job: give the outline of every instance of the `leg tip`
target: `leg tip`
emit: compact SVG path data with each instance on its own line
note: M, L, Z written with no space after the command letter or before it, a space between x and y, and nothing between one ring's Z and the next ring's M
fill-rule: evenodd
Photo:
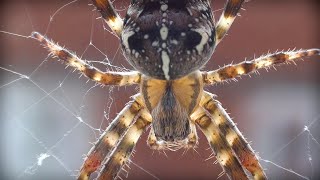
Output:
M320 55L320 49L316 48L310 49L311 52L314 52L315 55Z
M38 32L35 32L35 31L31 33L31 37L41 42L42 40L43 42L44 36Z

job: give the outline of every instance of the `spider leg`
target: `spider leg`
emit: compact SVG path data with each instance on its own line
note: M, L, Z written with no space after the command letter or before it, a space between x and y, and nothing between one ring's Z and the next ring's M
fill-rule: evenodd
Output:
M223 137L226 137L227 142L234 152L243 166L250 172L255 180L267 179L263 169L259 163L258 158L249 144L245 139L242 134L238 129L230 117L218 101L214 99L214 95L213 95L205 91L201 105L211 116L214 123L215 123Z
M137 115L140 115L142 110L143 106L142 100L140 95L134 96L134 101L130 102L126 106L118 115L107 128L103 134L102 134L97 142L93 148L89 152L80 170L80 173L78 179L81 180L86 180L89 178L90 174L97 170L103 162L105 158L109 156L112 151L116 146L123 136L125 135L133 121L137 118Z
M122 31L123 25L123 21L115 10L110 0L92 0L93 4L97 9L100 13L102 17L108 25L117 35L119 37Z
M164 150L166 149L164 145L164 144L161 143L157 141L153 127L151 126L147 141L148 146L153 150Z
M216 26L216 42L215 40L216 45L221 41L226 34L228 30L229 30L239 11L244 1L245 0L228 0L224 8L224 10Z
M49 40L49 39L37 32L33 32L31 36L40 42L49 50L50 54L60 59L69 66L71 66L78 70L87 77L92 80L105 85L120 85L118 86L130 85L139 83L141 78L141 74L137 72L103 72L100 70L90 65L76 56L76 55L63 48L55 43Z
M249 74L258 70L259 69L264 68L268 68L279 64L288 63L299 59L303 57L307 57L316 55L320 55L320 49L309 49L307 50L292 51L284 52L280 52L261 57L250 61L245 61L238 64L226 66L213 71L206 72L202 72L205 85L206 84L214 84L220 82L221 82L232 79L238 77L242 75Z
M238 159L229 145L226 138L224 136L223 131L222 133L216 123L204 108L198 107L196 111L191 115L191 119L198 125L206 137L212 149L217 160L222 167L229 179L247 180L248 178L243 168L239 159Z
M186 148L193 148L197 146L198 142L198 137L196 129L196 126L194 122L190 122L190 126L191 130L189 135L188 135L186 144Z
M127 161L130 157L138 140L142 134L145 129L149 126L152 120L151 116L147 111L143 111L140 116L132 126L131 126L126 134L117 146L109 157L110 157L106 162L98 177L99 180L107 180L116 179L123 166Z

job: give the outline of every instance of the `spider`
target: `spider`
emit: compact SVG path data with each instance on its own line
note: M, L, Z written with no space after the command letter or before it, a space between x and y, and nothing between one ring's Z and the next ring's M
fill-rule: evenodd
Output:
M51 41L46 37L37 32L32 32L32 37L40 42L49 50L50 54L58 58L68 65L73 67L90 79L104 85L115 85L122 86L138 84L140 88L140 92L132 97L132 99L106 129L87 156L80 170L78 179L84 180L89 179L92 173L101 168L98 179L115 179L122 168L130 157L138 140L144 131L150 127L147 143L153 150L176 150L182 148L192 148L196 146L198 141L196 126L200 129L206 137L215 156L229 179L267 179L258 157L238 129L215 95L203 90L204 86L211 85L226 81L255 72L259 69L290 62L301 58L320 54L320 49L311 49L295 51L279 52L271 54L237 64L224 66L216 70L206 72L200 70L208 61L212 55L215 48L226 34L236 17L245 0L227 0L222 14L215 24L209 0L132 0L124 19L120 17L109 0L92 0L93 4L109 26L120 39L123 52L128 62L136 71L126 72L103 72L77 57L76 55Z

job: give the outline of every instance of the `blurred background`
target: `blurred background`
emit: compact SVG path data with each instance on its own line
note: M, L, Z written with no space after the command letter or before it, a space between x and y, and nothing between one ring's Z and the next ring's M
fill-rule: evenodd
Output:
M83 155L87 153L102 131L138 90L134 87L103 87L97 86L69 68L57 61L47 57L48 53L34 40L27 38L32 31L39 31L60 44L75 52L84 59L92 61L102 61L113 65L104 66L99 63L93 63L104 70L122 70L131 69L120 51L118 39L110 33L101 19L96 19L98 15L89 4L89 0L67 1L14 0L1 2L0 41L0 117L1 147L0 151L1 179L73 179L83 160ZM262 159L271 161L280 166L261 161L270 179L304 179L296 174L288 172L278 166L289 169L305 177L317 179L317 172L320 168L320 107L320 86L319 81L320 57L313 57L297 62L297 65L286 65L272 69L259 71L259 75L254 74L250 77L244 77L238 81L205 88L209 91L218 95L218 99L232 116L238 127ZM203 70L211 70L232 62L236 63L265 53L296 48L320 48L319 26L320 8L317 0L252 0L247 3L226 37L218 46L214 55ZM196 150L172 152L154 152L145 144L148 132L143 135L136 148L128 174L124 172L120 175L124 179L216 179L222 170L218 164L214 164L216 158L210 158L211 152L204 136L199 132L200 143ZM226 1L216 0L211 2L217 20ZM123 16L129 1L115 0L115 6ZM228 179L225 175L219 179Z

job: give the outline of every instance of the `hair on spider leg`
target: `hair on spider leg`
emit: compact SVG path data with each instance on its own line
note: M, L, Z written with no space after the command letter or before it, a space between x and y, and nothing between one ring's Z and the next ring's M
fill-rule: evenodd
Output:
M203 161L208 161L214 158L215 158L216 155L212 152L211 153L208 158L207 158ZM216 162L217 160L213 162L214 164L218 162ZM209 147L207 150L211 150Z

